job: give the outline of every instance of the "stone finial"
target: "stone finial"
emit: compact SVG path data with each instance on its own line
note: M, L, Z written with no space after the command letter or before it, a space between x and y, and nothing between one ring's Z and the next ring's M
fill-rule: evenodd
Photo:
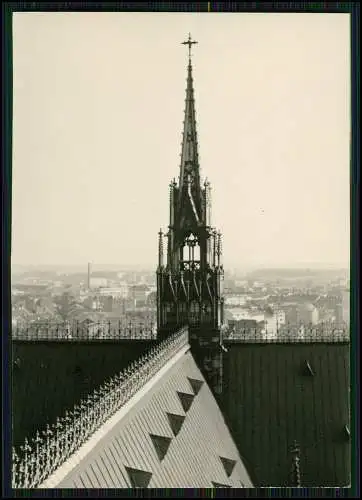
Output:
M300 450L299 445L298 445L296 440L295 440L291 449L292 459L292 475L291 479L292 483L292 486L299 487L301 487L300 460Z

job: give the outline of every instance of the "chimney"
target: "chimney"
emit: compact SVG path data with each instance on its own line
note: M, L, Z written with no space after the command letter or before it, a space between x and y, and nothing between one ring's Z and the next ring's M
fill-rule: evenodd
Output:
M87 283L88 289L91 289L91 276L92 268L91 263L88 263L88 274Z

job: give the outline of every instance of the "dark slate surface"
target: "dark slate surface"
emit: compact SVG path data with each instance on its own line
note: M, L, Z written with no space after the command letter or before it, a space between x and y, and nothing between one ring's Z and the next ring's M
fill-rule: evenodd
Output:
M128 366L131 362L139 358L150 346L152 341L137 340L133 341L119 341L44 342L18 341L13 341L13 382L12 386L13 402L13 438L15 446L23 443L24 439L33 437L37 430L41 431L45 429L46 423L52 424L58 416L63 416L65 411L70 409L93 390L101 385L107 378L112 376Z
M142 389L129 402L128 410L117 412L88 440L83 449L73 455L43 484L41 488L57 488L69 490L83 487L100 489L105 488L129 488L133 486L147 486L151 488L210 488L213 483L220 484L226 487L252 487L248 473L244 466L232 437L210 389L204 379L189 351L176 359L169 360L168 369L164 365L162 376L149 380L147 390ZM183 408L177 393L192 394L192 388L188 378L192 378L204 382L187 412ZM175 435L172 428L172 421L167 417L172 414L182 417L182 424ZM163 446L162 454L155 447L155 435L167 442L167 449ZM233 469L226 471L221 458L225 458L234 464ZM128 473L132 469L133 476Z
M223 405L224 413L230 429L255 485L260 486L284 486L289 484L292 461L290 449L296 439L301 449L300 465L303 486L347 486L350 481L350 445L347 435L343 430L345 425L349 425L349 345L340 343L330 344L230 344L228 353L224 355L224 375L225 391ZM307 360L314 372L313 377L305 368Z

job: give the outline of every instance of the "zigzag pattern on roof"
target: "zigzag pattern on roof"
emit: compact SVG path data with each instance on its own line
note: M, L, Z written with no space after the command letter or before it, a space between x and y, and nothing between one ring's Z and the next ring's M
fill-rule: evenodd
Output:
M33 488L41 484L58 468L68 459L110 418L125 404L177 353L188 343L188 328L182 328L134 362L127 368L105 382L99 389L94 391L70 412L66 411L64 418L58 418L56 423L52 426L47 425L45 432L40 435L38 431L31 443L25 438L24 446L20 447L21 457L13 447L12 476L12 482L13 488Z
M154 434L150 434L151 439L155 448L157 455L160 461L162 461L166 454L171 443L172 439L168 437L155 435Z
M177 394L178 396L184 411L187 413L191 407L192 404L195 396L193 395L177 391Z
M220 457L220 459L223 465L225 471L228 477L230 477L233 471L237 461L223 457Z
M212 481L213 488L231 488L231 486L229 485L227 485L219 483Z
M152 473L147 471L132 468L128 467L125 467L126 470L128 474L132 487L133 488L147 488L152 476Z
M187 378L195 395L198 395L199 392L204 383L203 381L188 377Z
M185 416L173 414L171 413L167 413L168 420L172 431L175 437L176 436L177 436L180 431L182 426L185 419Z
M191 354L184 348L189 338L180 333L146 356L145 363L131 364L131 368L104 385L89 405L83 404L75 415L68 415L65 425L58 425L55 429L48 428L44 437L47 455L42 454L42 440L33 444L44 467L40 469L34 459L34 451L26 444L24 451L25 460L19 463L15 460L15 482L25 484L30 488L111 488L115 487L138 488L161 487L168 484L177 484L179 488L191 483L206 488L214 478L213 487L222 488L238 487L237 481L244 478L248 485L249 478L242 463L236 467L228 485L227 475L231 473L236 462L225 457L239 457L218 407ZM138 391L139 395L130 406L130 410L118 412L119 408ZM190 410L192 405L203 384L205 388L202 399ZM156 373L160 374L145 391L144 382L151 379ZM64 441L70 445L64 450L68 453L59 457ZM200 464L200 455L206 458L206 465ZM224 461L224 473L220 463L220 453ZM186 418L190 419L186 427L182 428ZM172 440L181 433L173 447ZM214 440L214 435L217 442L222 443L222 450ZM199 432L194 433L200 424Z

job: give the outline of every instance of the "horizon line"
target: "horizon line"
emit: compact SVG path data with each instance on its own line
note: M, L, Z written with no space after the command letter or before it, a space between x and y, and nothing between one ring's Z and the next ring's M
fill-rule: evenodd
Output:
M275 263L275 264L245 264L222 266L226 269L242 270L245 269L321 269L342 269L349 270L350 266L349 263L321 263L308 262L304 263L295 263L288 265ZM157 265L144 263L140 264L112 263L103 263L87 262L78 264L72 263L53 263L49 264L31 263L21 264L15 263L11 263L11 268L16 267L32 267L62 268L66 267L71 268L75 267L80 268L84 267L86 272L88 264L90 263L96 268L106 267L119 268L137 268L141 269L157 267Z

